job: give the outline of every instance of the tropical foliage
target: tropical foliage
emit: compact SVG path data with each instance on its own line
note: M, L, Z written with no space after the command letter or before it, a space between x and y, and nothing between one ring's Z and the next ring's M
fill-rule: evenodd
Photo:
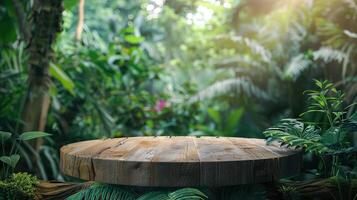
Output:
M62 175L59 169L59 148L67 143L98 138L133 136L179 135L247 137L266 138L268 142L279 142L283 145L305 151L303 173L291 178L297 180L310 180L314 178L355 179L357 174L356 156L357 48L357 0L114 0L57 0L53 1L31 0L1 0L0 5L0 138L1 142L0 169L1 183L8 196L16 172L23 171L35 174L39 179L74 180ZM211 198L214 193L201 189L154 190L139 195L126 188L96 184L71 198L108 198L113 195L119 198L148 199L180 199L193 196L198 199ZM234 188L220 193L222 199L244 198L244 194L251 194L247 198L265 199L265 191L259 186ZM285 186L279 191L287 198L296 193L296 188Z
M38 180L35 176L25 173L15 173L17 174L13 174L7 179L0 181L0 189L1 193L0 195L0 199L15 200L23 200L27 199L32 198L35 196L35 192L36 188L35 187L38 182Z
M213 190L207 189L184 188L180 189L146 189L144 192L139 190L137 191L133 188L127 188L118 186L101 184L95 183L90 187L75 194L67 198L67 200L79 200L83 199L90 200L97 200L101 199L106 200L108 199L129 200L183 200L190 199L194 200L217 199L223 199L230 200L237 199L248 200L252 199L256 200L265 199L266 197L265 192L262 186L258 185L249 185L241 187L229 187L222 189L217 195Z
M321 115L321 121L315 121L311 122L307 121L303 121L296 119L283 119L280 124L273 128L270 128L264 132L265 136L268 137L268 142L277 141L284 145L285 145L297 148L301 148L305 151L314 153L320 157L320 161L323 167L321 174L327 176L335 176L341 173L345 174L353 172L354 163L348 162L350 160L355 160L355 155L356 149L351 143L351 139L347 136L357 130L356 112L349 116L348 114L348 110L353 104L342 109L344 94L336 89L333 84L326 81L315 81L318 88L318 90L310 90L306 91L310 101L306 112L302 113L302 118L306 115L315 114ZM332 159L331 166L325 166L330 163L325 162L330 156ZM349 172L345 170L347 169L351 170ZM347 161L346 164L342 161Z

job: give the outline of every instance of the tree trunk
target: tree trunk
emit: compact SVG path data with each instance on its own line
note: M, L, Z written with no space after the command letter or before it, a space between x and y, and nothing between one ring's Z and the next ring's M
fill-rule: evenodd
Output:
M53 55L52 44L54 43L57 33L61 31L62 13L63 9L62 0L35 0L33 6L31 16L31 23L29 26L31 36L28 42L28 51L29 57L28 62L29 66L28 81L28 87L22 114L22 119L24 124L23 131L44 130L46 124L48 111L50 104L49 90L51 83L49 72L49 65ZM42 140L37 140L32 145L37 150Z

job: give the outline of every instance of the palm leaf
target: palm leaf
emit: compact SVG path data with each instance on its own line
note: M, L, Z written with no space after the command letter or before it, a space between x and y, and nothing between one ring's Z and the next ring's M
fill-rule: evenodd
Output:
M311 61L305 58L304 54L300 54L292 58L287 67L285 71L285 77L292 80L296 81L305 70L308 69L311 64Z
M193 188L183 188L172 192L162 191L156 191L147 193L138 198L137 200L203 200L207 199L207 197L204 193L197 189Z
M119 187L111 185L99 184L94 184L94 185L71 196L66 199L69 200L113 200L111 199L120 200L134 200L136 199L134 194Z
M268 100L272 100L268 93L267 93L253 84L249 79L245 78L233 78L217 82L205 89L201 91L197 94L190 98L189 102L191 103L199 101L205 99L209 99L225 95L232 95L236 96L243 95L243 94L249 97L255 97L259 99Z
M267 137L268 144L273 141L277 141L285 145L297 148L302 148L306 151L320 154L324 153L328 153L331 151L326 145L321 142L321 137L319 133L320 131L311 125L306 125L302 122L295 119L286 119L281 121L276 127L270 128L262 133Z

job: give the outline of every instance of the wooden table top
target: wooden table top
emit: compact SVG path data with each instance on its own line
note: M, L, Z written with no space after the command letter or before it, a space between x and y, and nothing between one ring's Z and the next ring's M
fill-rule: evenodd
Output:
M301 153L297 150L290 149L276 145L266 145L265 140L248 138L226 137L160 136L162 137L132 137L85 141L66 145L61 148L61 169L64 174L86 180L92 180L105 183L137 186L166 187L206 186L213 187L268 182L299 172L301 164Z

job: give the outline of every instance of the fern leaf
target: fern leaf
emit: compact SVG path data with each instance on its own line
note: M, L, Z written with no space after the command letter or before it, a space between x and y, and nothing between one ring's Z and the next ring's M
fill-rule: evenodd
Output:
M268 63L271 61L272 57L271 52L266 48L258 42L255 40L250 38L239 36L234 36L222 35L215 38L217 39L227 39L232 41L240 45L244 44L243 45L248 48L248 50L255 54L260 56L260 57L263 61Z
M346 54L338 50L335 50L331 48L327 47L323 47L318 50L314 52L313 53L314 60L318 60L320 59L327 63L329 62L336 61L340 63L342 63L346 58Z
M244 37L239 36L235 36L231 38L234 41L238 43L242 43L246 45L246 46L250 48L253 53L260 55L263 61L268 62L271 60L272 56L269 50L267 49L256 41L252 39Z
M268 138L268 142L277 141L288 146L305 149L305 151L317 153L319 154L332 152L329 148L321 142L321 137L319 134L319 130L312 126L311 125L305 126L304 123L299 121L295 119L286 119L281 121L281 123L276 127L268 129L262 133Z
M94 185L71 196L66 199L69 200L113 200L111 199L120 200L134 200L136 199L134 194L119 187L111 185L101 184L94 184Z
M192 188L184 188L175 191L168 194L169 198L169 200L184 200L188 199L193 200L197 199L198 200L202 200L207 199L207 196L200 191L200 190Z
M220 96L227 95L232 95L238 96L243 94L249 97L255 97L259 99L270 100L271 102L272 98L269 95L269 94L254 85L249 79L243 78L232 78L234 79L229 79L217 82L205 89L201 91L197 94L190 98L189 102L191 103L199 101L205 99L209 99Z
M220 68L236 68L241 66L245 67L246 66L251 66L257 68L259 68L261 65L256 61L252 59L254 58L242 56L240 55L236 55L238 56L234 56L223 59L219 59L221 60L215 62L214 65L215 67Z
M304 54L300 54L292 58L287 67L285 71L285 77L294 81L296 81L305 70L308 69L311 64L311 61L305 58Z
M207 199L207 197L204 193L197 189L191 188L183 188L172 192L159 191L151 192L148 193L143 195L136 200L203 200Z
M154 192L150 192L143 195L138 198L137 200L155 200L153 199L158 200L166 200L170 197L168 197L168 193L166 192L160 191L156 191Z

